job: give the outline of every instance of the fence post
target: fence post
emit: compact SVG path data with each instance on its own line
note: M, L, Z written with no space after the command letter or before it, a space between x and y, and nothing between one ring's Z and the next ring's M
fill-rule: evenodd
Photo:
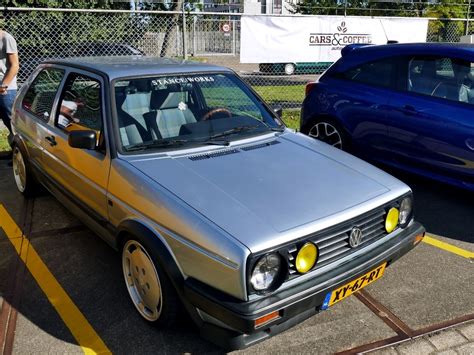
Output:
M193 56L196 56L196 28L197 16L194 16L193 19L193 37L192 35L193 41Z
M185 3L183 0L182 7L182 33L183 39L182 43L183 49L183 56L184 60L187 60L187 47L186 28L186 20L185 7Z
M471 13L470 15L471 4L471 0L469 0L467 12L466 21L466 28L465 35L468 35L469 33L470 21L470 17Z
M234 57L236 54L236 31L235 24L235 20L236 19L232 20L232 37L233 35L232 44L232 53Z

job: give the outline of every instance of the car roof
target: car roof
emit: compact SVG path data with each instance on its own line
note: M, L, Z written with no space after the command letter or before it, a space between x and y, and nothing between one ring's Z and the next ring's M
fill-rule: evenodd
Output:
M330 69L336 71L343 71L355 65L362 63L387 57L391 57L411 55L426 55L447 56L459 58L464 58L467 60L474 60L474 45L465 43L404 43L402 44L368 45L354 45L343 53L343 57Z
M43 61L43 64L53 64L87 70L102 73L108 76L111 80L124 77L141 76L168 74L176 74L198 72L226 72L233 73L232 70L224 67L197 62L180 60L165 58L141 56L104 56L100 57L83 57L59 59L52 59Z
M379 45L359 46L357 50L379 51L384 52L392 52L398 54L402 54L406 53L409 54L413 52L418 52L420 51L428 53L442 54L448 52L467 53L474 54L474 45L466 43L432 43L426 42L428 43L402 43Z

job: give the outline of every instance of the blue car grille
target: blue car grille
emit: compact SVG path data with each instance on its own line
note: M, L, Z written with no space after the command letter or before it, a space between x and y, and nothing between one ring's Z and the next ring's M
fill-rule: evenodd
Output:
M369 244L374 242L387 234L385 230L385 217L389 207L382 207L360 216L348 222L343 223L329 230L324 231L305 237L302 243L310 241L314 243L318 249L318 259L316 264L312 270L315 270L333 262L350 254ZM295 265L295 261L299 245L295 244L288 248L289 278L291 279L299 275ZM361 228L363 236L361 242L357 247L352 248L349 243L349 237L353 227ZM393 203L390 207L397 207Z

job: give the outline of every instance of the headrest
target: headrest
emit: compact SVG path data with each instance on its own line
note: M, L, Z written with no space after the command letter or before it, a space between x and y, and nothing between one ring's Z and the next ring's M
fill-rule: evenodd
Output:
M436 64L434 60L427 60L423 62L421 73L424 76L432 76L436 75Z
M151 89L151 85L149 80L147 79L141 79L139 80L134 80L130 81L127 90L131 93L144 92L148 93Z
M154 90L151 92L150 101L150 110L156 110L161 109L163 104L169 95L170 92L167 90Z
M127 96L126 91L122 89L120 90L117 88L115 91L115 97L117 108L117 109L121 109L122 106L125 101Z

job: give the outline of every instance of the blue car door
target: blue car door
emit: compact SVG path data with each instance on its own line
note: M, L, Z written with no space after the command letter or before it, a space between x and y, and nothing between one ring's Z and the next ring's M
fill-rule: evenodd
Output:
M343 72L335 74L327 80L327 86L331 88L325 96L319 94L319 108L322 114L325 106L331 108L351 137L351 149L361 155L373 159L377 159L385 154L384 144L388 135L386 110L389 98L395 90L394 86L398 68L398 58L388 57L364 63L351 67Z
M390 97L388 114L389 118L389 137L387 145L397 163L413 171L417 171L435 177L441 177L446 180L454 179L474 184L474 65L472 61L463 60L439 56L413 56L407 57L405 62L406 74L400 80L404 82L405 90L401 90Z

